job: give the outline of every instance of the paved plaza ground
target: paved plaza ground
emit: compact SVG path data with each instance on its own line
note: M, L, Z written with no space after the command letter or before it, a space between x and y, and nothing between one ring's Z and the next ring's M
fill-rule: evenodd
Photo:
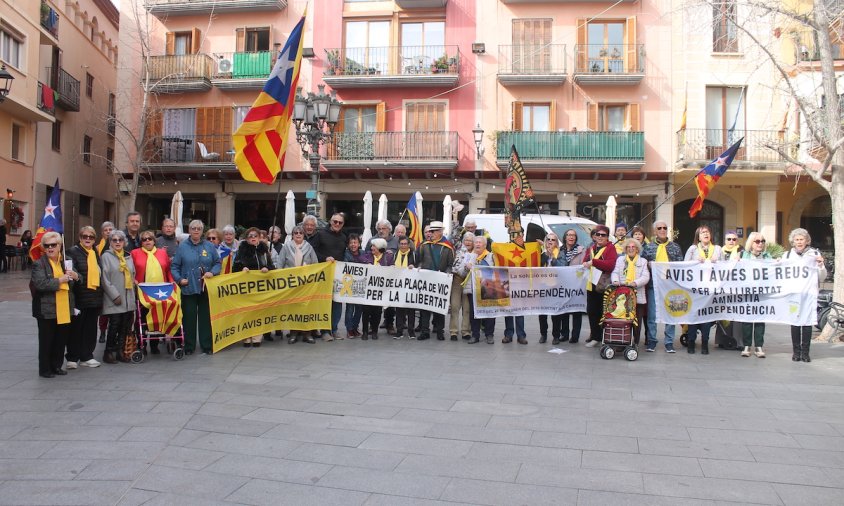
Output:
M237 346L212 356L193 355L180 362L158 355L139 365L122 364L70 371L67 377L38 378L36 323L31 316L26 273L0 274L0 504L78 505L203 505L227 504L308 505L563 504L647 505L755 503L785 505L844 505L844 344L813 344L811 364L793 363L787 326L768 326L768 359L741 358L738 353L714 349L710 356L645 352L637 362L600 360L597 349L562 344L564 355L546 353L550 346L537 344L537 318L527 318L529 345L500 344L504 322L498 321L495 345L389 339L289 345L277 341L252 350Z

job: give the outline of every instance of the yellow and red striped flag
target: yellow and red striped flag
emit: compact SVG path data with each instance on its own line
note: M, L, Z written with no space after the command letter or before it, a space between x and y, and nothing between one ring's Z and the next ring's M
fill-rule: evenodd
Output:
M182 323L182 311L180 301L180 291L176 283L139 283L138 288L139 301L148 311L145 323L150 331L158 332L170 336L175 336Z
M244 180L271 184L283 167L288 138L288 134L295 100L295 94L301 66L305 14L292 31L280 53L273 69L263 89L233 136L235 154L234 161Z

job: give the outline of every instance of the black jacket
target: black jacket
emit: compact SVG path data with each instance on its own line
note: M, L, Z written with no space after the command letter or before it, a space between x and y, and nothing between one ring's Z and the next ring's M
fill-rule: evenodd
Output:
M327 257L331 257L338 261L343 260L345 251L347 239L346 234L342 232L334 232L329 229L322 229L317 232L315 243L311 243L315 251L320 262L325 262Z
M252 270L259 270L265 267L270 270L274 269L269 248L264 242L259 242L257 246L252 245L246 241L242 241L239 246L233 266L233 272L240 272L245 268Z
M100 308L103 304L103 295L102 280L100 280L100 286L93 290L87 288L88 272L88 267L87 254L78 243L67 251L67 255L73 262L73 268L87 281L84 283L74 283L74 292L76 307L80 309ZM94 249L98 264L102 270L101 259Z

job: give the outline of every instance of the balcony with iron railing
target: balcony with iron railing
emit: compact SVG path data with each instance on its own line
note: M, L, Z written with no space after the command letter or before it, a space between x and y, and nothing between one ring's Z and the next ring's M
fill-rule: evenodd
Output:
M785 140L784 132L771 130L739 130L733 131L721 129L687 129L676 133L680 165L695 168L704 166L716 158L740 138L744 137L742 144L735 157L732 168L742 170L783 170L786 161L776 150L776 146L782 146Z
M56 93L56 105L67 111L78 112L80 109L80 81L75 78L62 68L58 68L46 67L47 81Z
M458 135L456 131L426 132L335 132L332 136L332 142L328 145L323 165L329 168L360 167L361 163L377 161L387 166L391 164L404 166L409 162L421 168L456 168L458 160Z
M259 51L257 52L230 52L213 54L214 64L212 68L212 84L216 87L226 89L261 89L265 84L275 62L275 51Z
M54 38L58 40L59 34L59 13L54 9L44 0L42 0L40 10L40 24L42 28Z
M542 168L581 168L634 169L643 167L645 159L644 132L612 132L608 131L590 132L551 132L503 131L497 133L496 143L497 163L501 167L507 167L511 145L515 145L524 166Z
M287 7L287 0L144 0L144 4L147 11L157 17L203 14L221 14L231 12L281 11Z
M143 154L143 162L145 166L177 171L233 170L234 166L233 160L234 152L231 133L227 134L209 134L199 135L191 134L169 135L161 135L149 137L144 145Z
M505 45L499 46L498 69L498 82L507 85L562 85L566 78L565 44L546 44L544 45Z
M211 86L211 78L216 67L213 57L203 53L194 54L150 56L148 60L149 79L148 90L160 93L173 93L210 90ZM142 85L147 86L142 77Z
M457 83L460 63L458 46L391 46L385 47L342 48L327 49L323 79L327 84L334 88L409 87L452 86Z
M645 70L644 61L644 44L613 44L609 45L597 44L580 44L575 46L575 62L574 79L578 84L625 85L636 85L643 79Z
M38 82L37 89L37 100L36 102L38 109L55 116L55 105L54 92L50 86L41 82Z

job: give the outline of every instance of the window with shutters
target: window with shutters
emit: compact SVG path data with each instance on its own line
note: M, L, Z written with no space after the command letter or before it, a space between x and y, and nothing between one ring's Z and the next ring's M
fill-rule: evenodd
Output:
M639 104L633 103L589 103L588 110L587 126L589 130L603 132L641 132L639 112Z
M376 106L374 105L361 105L343 106L342 117L341 131L351 133L376 132L377 117Z
M238 28L236 31L236 52L254 52L269 51L271 39L269 27L249 27L247 28Z
M25 49L24 45L25 37L9 26L3 25L0 28L0 57L4 63L16 68L23 70L25 58Z
M513 129L517 131L531 131L546 132L555 130L555 121L556 111L555 102L542 102L538 103L518 102L514 102L512 108L512 115Z
M335 129L337 142L328 145L328 159L373 159L376 148L383 150L378 154L383 157L389 157L387 153L383 151L387 145L384 135L373 135L374 132L382 132L384 128L385 104L382 102L374 104L352 104L344 105L342 109L340 119Z
M443 153L448 152L448 136L446 132L446 123L447 101L409 101L404 103L405 115L405 125L404 142L399 145L395 145L392 149L397 150L402 149L401 157L417 159L444 158Z
M18 161L23 161L24 149L23 149L25 137L24 129L22 125L13 122L11 128L11 159Z
M166 32L165 49L167 55L180 55L197 54L202 40L200 30L196 28L189 31L171 32Z
M513 19L512 24L512 64L514 73L546 73L551 71L551 45L552 39L551 34L552 18L540 18L538 19Z
M405 102L405 113L406 117L405 130L409 132L432 131L444 131L446 123L445 112L446 114L446 102L432 101L424 101L420 102Z
M707 158L715 158L730 145L744 135L745 128L746 110L744 102L745 87L730 87L708 86L706 90L706 128Z
M91 165L91 161L92 137L86 135L83 137L82 156L82 160L85 165Z
M94 82L94 78L90 73L86 73L86 97L91 98L93 97Z
M737 4L735 0L717 0L712 3L713 21L713 51L718 52L733 53L738 52L738 32L735 21Z
M195 133L196 143L202 143L204 144L208 152L225 153L232 150L232 129L234 108L227 106L221 107L202 107L196 109ZM198 156L199 150L198 145L194 153Z
M598 19L578 19L577 25L576 71L586 73L618 73L641 72L635 17L629 17L625 19L602 20Z
M175 39L174 54L179 55L183 55L190 54L190 49L192 45L191 36L191 32L183 32L181 33L175 33Z

